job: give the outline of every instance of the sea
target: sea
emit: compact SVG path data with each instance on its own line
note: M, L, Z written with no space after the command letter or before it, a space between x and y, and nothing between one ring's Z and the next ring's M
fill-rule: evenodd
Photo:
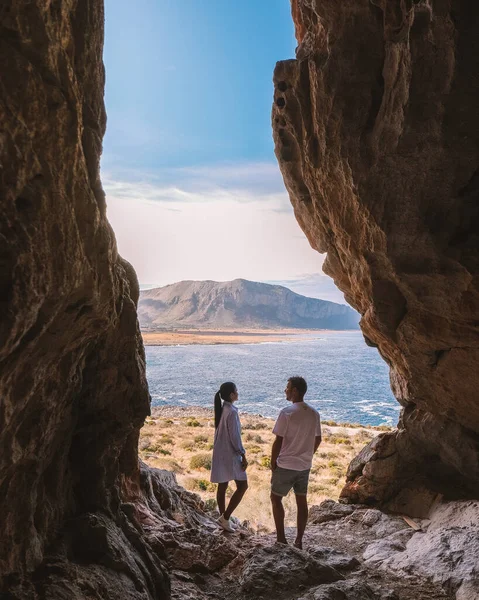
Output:
M360 331L320 332L290 338L284 341L246 344L146 346L147 374L153 406L171 405L212 407L214 395L223 381L234 381L240 394L237 406L240 411L274 418L287 403L284 392L288 376L301 375L307 380L308 390L305 400L319 410L323 420L332 420L342 423L359 423L363 425L397 425L400 406L393 396L389 384L388 368L375 349L366 345Z

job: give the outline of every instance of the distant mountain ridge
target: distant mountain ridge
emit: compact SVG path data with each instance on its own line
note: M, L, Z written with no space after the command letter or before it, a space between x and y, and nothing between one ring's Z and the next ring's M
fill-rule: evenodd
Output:
M330 329L341 330L358 328L359 315L349 307L328 301L302 296L280 285L272 285L240 279L227 282L201 281L183 281L155 289L143 290L140 295L138 314L141 328L151 330L173 328L285 328L308 329Z

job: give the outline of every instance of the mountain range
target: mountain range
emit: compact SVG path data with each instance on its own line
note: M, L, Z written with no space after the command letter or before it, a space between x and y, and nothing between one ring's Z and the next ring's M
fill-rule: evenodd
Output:
M158 330L176 328L197 328L201 329L234 328L271 328L326 329L341 330L358 328L359 315L348 306L327 301L300 295L282 286L237 279L229 282L199 281L183 281L162 287L142 291L140 295L138 314L142 330Z

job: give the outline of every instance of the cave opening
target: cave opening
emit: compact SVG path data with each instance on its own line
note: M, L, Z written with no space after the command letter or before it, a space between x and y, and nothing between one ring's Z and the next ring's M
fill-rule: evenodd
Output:
M246 522L237 532L222 533L195 492L208 492L208 465L212 428L196 414L183 422L193 449L181 448L199 474L193 491L179 487L172 473L137 461L140 432L160 426L151 416L144 348L136 314L140 291L134 268L120 254L107 217L99 166L105 126L103 45L105 12L102 0L76 2L4 0L0 12L0 119L0 310L0 596L9 600L96 600L221 597L230 600L257 597L363 600L471 600L478 596L479 417L476 386L478 279L476 232L470 225L477 185L479 136L477 124L479 11L470 2L383 2L291 1L296 40L284 52L265 34L271 27L281 40L290 39L289 3L276 12L265 2L246 13L247 35L231 36L224 2L210 0L223 36L247 62L262 64L270 77L272 59L285 58L275 67L273 106L273 136L278 163L297 220L313 249L328 255L323 266L361 315L365 338L389 363L392 388L403 410L396 430L381 432L351 461L341 503L328 500L311 510L303 550L275 542L270 534L255 536ZM202 43L210 42L210 74L197 68L188 79L173 61L163 65L151 45L156 37L174 46L174 55L188 64L201 56L195 35L206 22L197 2L165 3L172 15L186 5L190 12L177 22L183 36L170 37L171 21L152 19L120 0L124 23L107 17L107 25L121 32L113 49L120 61L108 64L109 86L131 72L130 85L107 94L112 136L106 141L102 175L112 221L123 251L120 229L111 212L114 202L129 208L123 220L136 233L138 249L149 243L152 257L179 256L193 232L166 218L186 210L197 228L214 225L184 261L207 247L219 257L235 247L245 210L253 208L256 197L231 193L259 188L270 209L250 223L261 226L250 239L261 238L276 258L288 244L275 219L284 216L298 233L282 188L263 184L277 172L256 157L245 169L207 162L232 147L248 147L255 126L254 78L232 65L213 36L202 36ZM153 166L160 137L167 168L186 173L174 156L209 148L204 164L231 184L229 199L237 209L224 224L220 199L209 213L204 191L211 192L211 171L188 169L190 187L179 188L175 179L158 180L132 167ZM190 82L174 98L188 127L203 126L191 141L156 129L156 124L122 112L126 104L147 115L152 105L166 115L162 91L177 73L177 83ZM261 486L260 473L267 473L268 430L262 419L249 415L243 435L257 464L251 491ZM134 194L149 208L162 204L162 216L173 234L163 255L156 253L156 218L142 219L130 201ZM330 455L320 457L338 485L349 432L332 430ZM253 346L269 357L289 343L230 345L228 375ZM178 435L165 414L154 455L169 461ZM319 364L298 352L288 354L289 365ZM208 109L235 117L216 124L204 117ZM210 353L209 391L216 391L215 356ZM108 170L123 151L122 178ZM151 94L142 93L141 78L159 82ZM269 510L258 493L250 495L263 515ZM139 61L134 53L144 42L150 51ZM242 114L252 126L234 130ZM138 30L133 47L127 43L132 30L128 21ZM248 259L261 265L264 254L253 252ZM232 73L230 86L221 85L222 75ZM218 96L230 112L216 110ZM224 131L231 146L217 144ZM273 103L269 86L263 103ZM269 131L262 148L271 150Z
M249 2L241 6L202 11L189 5L173 8L147 6L132 18L126 3L107 2L104 59L107 73L106 106L109 118L102 164L108 211L122 256L134 266L140 281L139 319L146 348L147 373L153 413L140 432L139 456L153 467L174 470L181 485L198 493L211 507L215 504L215 487L201 461L209 465L214 432L211 416L214 395L222 381L234 380L240 391L239 409L244 413L245 427L261 426L251 415L260 414L264 419L264 434L244 431L252 475L260 481L261 510L256 515L252 498L239 508L241 518L253 520L259 527L273 523L268 506L268 466L274 420L286 403L283 391L286 379L298 370L308 379L308 400L321 411L326 436L312 479L313 503L340 495L349 462L372 437L395 426L400 411L390 391L387 369L375 352L367 349L358 328L359 316L347 308L344 298L331 279L321 273L323 257L313 249L298 226L276 162L271 131L271 103L281 110L286 108L285 94L275 96L271 76L277 57L294 55L294 27L288 11L280 11L271 24L271 14ZM294 149L294 141L285 127L279 130L284 161L286 152ZM251 81L246 104L238 99L247 82ZM249 36L249 50L238 53L238 46ZM291 86L280 80L275 89L285 93ZM289 498L289 520L295 514ZM191 101L201 88L201 101ZM172 138L184 140L181 144L169 144ZM152 81L153 69L162 76ZM308 296L326 301L323 305Z

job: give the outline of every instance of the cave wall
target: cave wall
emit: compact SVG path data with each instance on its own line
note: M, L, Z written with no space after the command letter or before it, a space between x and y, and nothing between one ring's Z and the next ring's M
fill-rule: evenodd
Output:
M323 269L343 292L347 301L362 314L361 327L368 344L375 346L390 367L391 388L404 409L398 431L384 436L351 467L343 498L405 508L409 500L397 500L408 488L460 496L479 495L479 278L479 4L469 0L291 0L297 41L296 59L278 62L274 75L275 92L272 118L276 154L298 221L314 249L327 254Z
M149 411L149 396L145 376L145 356L135 314L139 290L134 269L118 255L115 239L105 214L105 200L99 177L99 163L106 120L103 100L104 74L102 59L104 14L102 0L3 0L0 7L0 511L0 590L9 598L128 598L166 597L169 584L160 564L136 532L123 507L140 493L137 448L138 431ZM88 577L83 573L86 564L91 567Z

